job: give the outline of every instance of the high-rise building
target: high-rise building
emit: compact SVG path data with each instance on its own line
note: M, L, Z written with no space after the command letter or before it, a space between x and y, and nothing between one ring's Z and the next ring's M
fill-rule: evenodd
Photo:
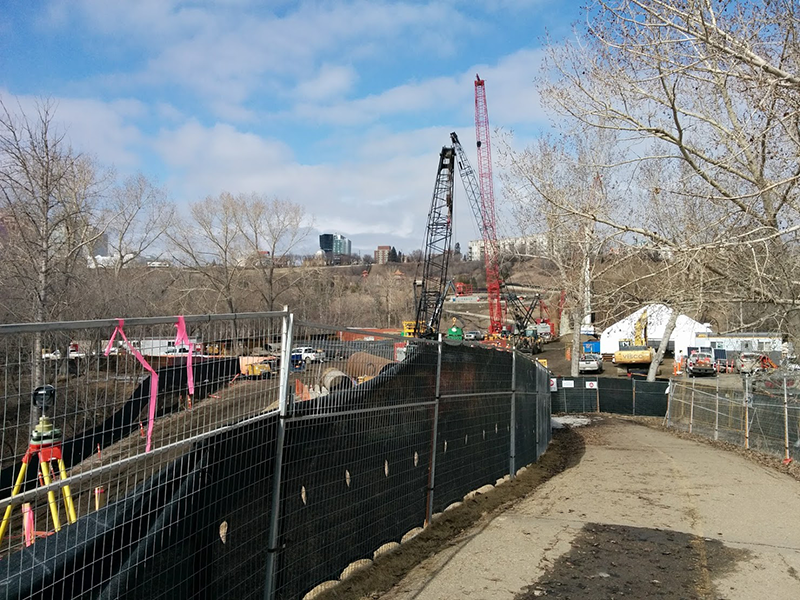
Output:
M333 234L333 255L342 255L349 256L351 253L351 241L343 236L338 234Z
M323 252L328 253L333 253L334 247L334 234L321 234L319 237L319 242L320 248Z

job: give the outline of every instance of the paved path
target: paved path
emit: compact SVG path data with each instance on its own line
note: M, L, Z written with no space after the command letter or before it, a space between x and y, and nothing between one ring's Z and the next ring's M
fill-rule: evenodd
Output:
M723 542L726 547L747 550L750 556L737 562L732 572L710 578L718 599L800 599L800 483L790 477L754 463L738 455L626 421L608 418L584 430L587 450L579 465L553 478L513 508L465 534L456 545L419 565L398 586L382 596L383 600L439 600L453 598L512 599L527 586L535 583L555 560L570 550L573 541L587 522L673 530Z

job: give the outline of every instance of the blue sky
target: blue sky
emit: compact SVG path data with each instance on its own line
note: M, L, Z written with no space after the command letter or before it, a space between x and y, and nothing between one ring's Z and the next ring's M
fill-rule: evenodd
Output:
M194 0L4 0L0 13L0 97L9 106L31 111L37 98L50 98L57 104L57 119L74 146L123 175L140 171L159 182L179 206L225 191L264 193L300 203L315 221L315 232L343 233L363 255L383 243L408 252L422 245L439 152L455 129L477 168L474 146L474 74L485 79L491 127L513 132L520 146L548 127L549 119L540 106L533 81L538 73L546 31L556 40L571 33L571 24L581 18L580 1L508 0L370 1ZM464 245L479 236L459 181L456 192L455 239ZM496 183L497 210L502 214L503 192ZM511 226L499 226L499 233L513 234ZM317 240L310 238L307 247L313 252Z

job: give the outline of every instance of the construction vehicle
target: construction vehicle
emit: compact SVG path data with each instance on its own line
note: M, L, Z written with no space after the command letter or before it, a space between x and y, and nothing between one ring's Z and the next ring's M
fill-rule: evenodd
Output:
M619 340L619 349L614 355L612 360L617 366L629 369L643 366L650 365L654 359L655 353L653 348L647 346L647 333L648 311L644 310L634 325L633 338L623 339Z
M413 337L424 338L435 338L439 332L447 283L447 273L451 251L451 246L455 159L454 148L445 146L440 153L436 181L427 223L421 279L415 279L414 285L416 313L413 323Z
M500 337L505 319L505 307L501 300L501 285L496 227L491 156L490 132L485 90L485 82L476 74L475 87L475 111L476 139L478 159L478 180L455 132L449 134L459 161L459 172L484 244L484 257L486 272L487 299L490 323L487 337Z
M270 378L279 371L279 365L280 361L279 357L271 356L258 362L250 363L244 366L244 376L253 379Z
M513 346L518 350L522 352L528 352L532 354L539 354L542 350L543 342L536 325L533 321L532 316L539 302L540 298L538 294L533 297L529 305L526 306L521 297L517 296L513 291L507 291L505 295L507 303L514 320L513 330L510 337Z

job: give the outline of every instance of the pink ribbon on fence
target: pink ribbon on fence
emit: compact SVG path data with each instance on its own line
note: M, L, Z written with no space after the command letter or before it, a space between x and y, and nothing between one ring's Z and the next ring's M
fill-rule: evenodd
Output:
M151 373L150 382L150 396L148 425L146 437L146 452L151 451L152 439L152 434L154 426L155 415L158 393L158 376L156 372L144 358L138 350L130 343L125 334L123 329L124 323L124 319L118 319L118 323L110 339L104 354L108 356L113 346L117 333L119 333L123 340L127 349L135 356L138 361L145 369Z
M181 344L185 344L189 350L187 357L187 372L188 394L193 397L194 393L194 382L192 364L192 358L193 346L188 336L186 328L185 320L183 316L179 316L177 324L175 326L177 330L175 341L176 350L179 349Z

